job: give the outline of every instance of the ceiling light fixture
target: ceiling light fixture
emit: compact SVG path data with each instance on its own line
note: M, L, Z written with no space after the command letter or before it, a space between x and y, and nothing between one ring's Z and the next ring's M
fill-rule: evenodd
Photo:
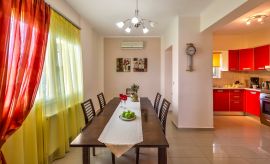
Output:
M264 14L259 14L257 15L251 16L246 19L246 25L250 25L253 21L256 21L262 24L264 23L264 21L268 16Z
M152 21L148 19L144 19L140 17L139 16L138 4L138 0L136 0L136 8L134 17L130 19L126 19L125 21L118 22L117 21L116 26L121 29L125 29L126 32L129 33L133 30L131 29L142 29L142 32L145 34L149 32L149 28L151 27L152 29L155 25L155 22Z

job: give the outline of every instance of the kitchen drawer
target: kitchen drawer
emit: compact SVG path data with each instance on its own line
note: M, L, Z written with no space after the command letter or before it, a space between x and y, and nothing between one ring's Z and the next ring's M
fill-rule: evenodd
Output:
M244 90L231 90L230 93L230 100L237 101L242 101L243 100L243 96Z
M244 111L243 105L244 107L243 102L242 100L231 100L230 103L230 111Z
M241 95L230 95L230 100L233 101L242 101L243 100L243 96Z

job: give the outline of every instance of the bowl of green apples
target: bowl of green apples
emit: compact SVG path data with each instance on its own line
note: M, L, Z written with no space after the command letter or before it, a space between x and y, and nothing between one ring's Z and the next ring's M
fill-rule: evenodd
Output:
M119 115L120 119L121 119L125 121L131 121L136 119L136 117L135 113L129 110L125 111L124 110L120 116Z

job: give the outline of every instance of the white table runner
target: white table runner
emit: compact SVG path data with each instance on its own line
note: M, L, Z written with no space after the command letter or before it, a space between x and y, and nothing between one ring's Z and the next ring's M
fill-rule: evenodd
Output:
M129 98L126 102L121 105L121 103L120 103L108 122L102 132L98 140L106 145L115 155L115 156L119 157L127 151L134 145L143 141L142 125L141 118L141 113L140 102L132 102ZM124 121L119 118L123 111L127 111L128 109L136 114L136 119L132 121ZM126 109L123 108L126 107Z

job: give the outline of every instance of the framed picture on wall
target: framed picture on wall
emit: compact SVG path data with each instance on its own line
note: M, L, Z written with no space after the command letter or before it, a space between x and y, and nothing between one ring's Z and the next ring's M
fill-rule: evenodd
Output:
M147 72L147 64L148 66L147 58L133 58L133 71L136 72Z
M117 58L116 65L116 71L119 72L130 72L131 70L131 58Z

